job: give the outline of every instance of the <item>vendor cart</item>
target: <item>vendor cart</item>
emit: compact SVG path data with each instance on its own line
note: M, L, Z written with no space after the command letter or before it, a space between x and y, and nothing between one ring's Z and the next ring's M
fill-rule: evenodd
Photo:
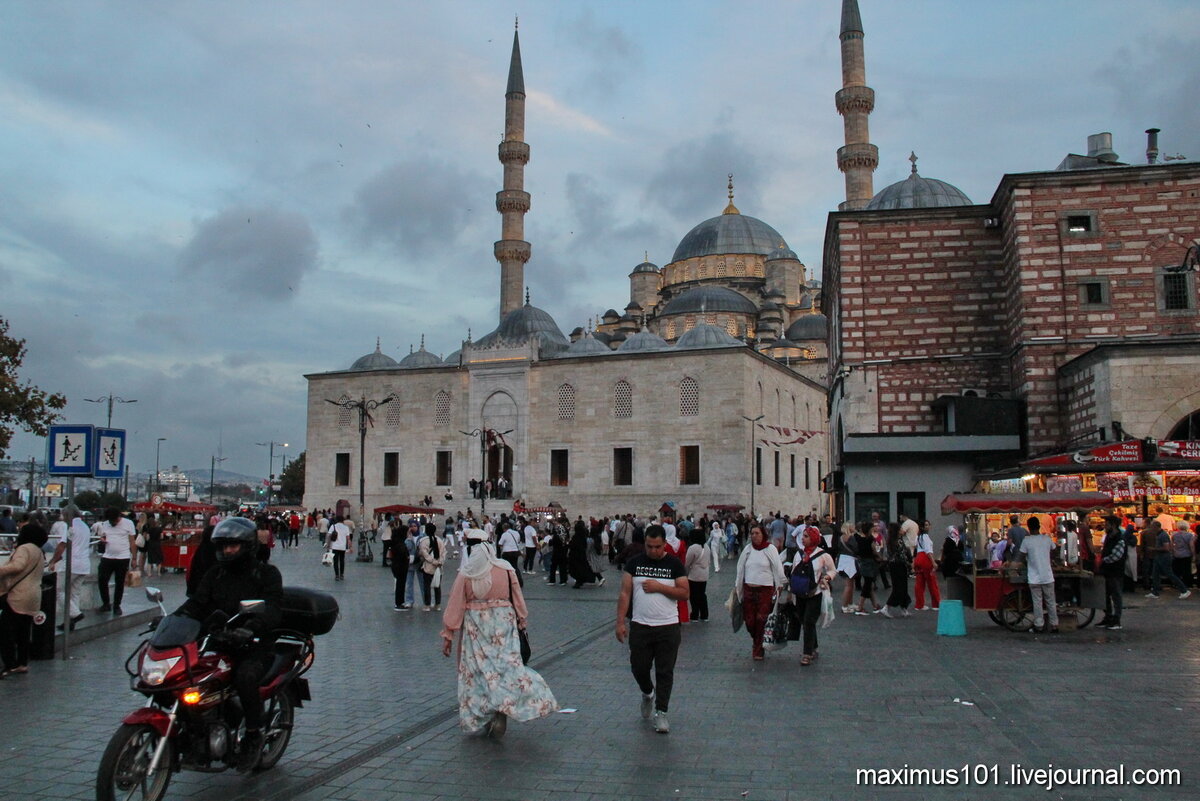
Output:
M217 507L209 504L166 501L161 495L155 494L150 501L135 503L132 507L133 511L160 515L164 519L169 515L173 516L180 522L176 528L166 528L162 533L163 569L173 569L179 572L187 570L190 566L193 555L201 541L203 528L202 521L208 516L217 512Z
M960 574L947 579L945 595L979 611L986 611L994 622L1013 631L1028 631L1033 623L1032 600L1024 566L988 567L986 560L977 560L965 566ZM941 507L943 515L962 514L966 517L966 535L974 538L975 553L985 552L987 530L971 524L982 515L1084 513L1114 505L1111 497L1102 493L1082 492L1066 494L1033 493L1025 494L952 494L943 500ZM1082 629L1093 621L1097 609L1105 605L1104 579L1079 566L1068 566L1056 563L1054 567L1055 594L1060 629Z

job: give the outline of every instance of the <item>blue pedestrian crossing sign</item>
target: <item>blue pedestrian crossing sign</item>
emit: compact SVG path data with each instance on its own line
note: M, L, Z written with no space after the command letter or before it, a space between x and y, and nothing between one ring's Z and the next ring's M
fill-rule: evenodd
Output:
M95 430L92 425L50 425L48 439L47 474L54 476L92 476L94 468Z
M122 429L96 428L94 438L95 445L94 468L94 477L104 479L111 478L118 479L124 477L126 431Z

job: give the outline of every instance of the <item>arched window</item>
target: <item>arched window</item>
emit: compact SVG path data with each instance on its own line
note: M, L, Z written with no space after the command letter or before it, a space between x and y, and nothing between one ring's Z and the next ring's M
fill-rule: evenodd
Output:
M387 405L386 416L386 425L392 427L400 425L403 411L402 406L399 402L393 401Z
M791 424L793 428L798 428L797 408L797 404L795 396L791 394Z
M782 416L781 393L778 387L775 392L776 396L776 409L775 418L778 424L782 425Z
M435 426L442 427L448 426L450 421L450 414L451 398L449 393L445 390L441 390L436 393L434 401L435 419Z
M352 410L343 406L339 409L338 416L338 427L350 427L352 424ZM349 395L344 394L337 400L340 403L350 400Z
M699 401L699 391L697 382L693 379L689 377L685 377L680 384L680 416L694 416L698 415L700 410Z
M632 401L632 389L630 384L626 381L620 379L615 386L614 395L614 416L617 418L631 418L633 410Z
M1200 409L1193 412L1181 420L1172 430L1166 439L1171 440L1176 440L1189 441L1200 440Z
M572 385L568 384L562 384L558 389L558 420L573 420L575 416L575 391Z

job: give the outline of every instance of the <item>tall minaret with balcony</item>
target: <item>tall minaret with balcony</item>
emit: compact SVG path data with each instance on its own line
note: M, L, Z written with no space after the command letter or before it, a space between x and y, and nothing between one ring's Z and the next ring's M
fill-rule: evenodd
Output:
M530 243L524 240L523 217L530 207L530 195L524 191L524 168L529 159L529 147L524 140L525 116L525 94L518 35L515 30L507 88L504 138L499 147L499 159L503 166L503 189L497 193L496 206L502 217L502 238L494 244L494 254L501 267L500 319L513 310L521 308L524 283L523 270L532 253Z
M845 145L837 151L838 168L845 174L846 200L838 206L840 210L864 209L873 196L873 173L878 163L878 149L869 142L868 119L874 105L874 90L865 85L864 33L857 0L843 0L840 37L843 87L835 96L837 111L843 116Z

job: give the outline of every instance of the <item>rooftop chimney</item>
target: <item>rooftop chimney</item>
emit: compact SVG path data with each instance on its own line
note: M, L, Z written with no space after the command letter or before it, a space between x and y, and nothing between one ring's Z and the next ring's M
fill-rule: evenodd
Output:
M1102 162L1117 162L1118 156L1112 149L1112 135L1109 131L1088 136L1088 156L1096 159Z
M1147 142L1146 158L1148 164L1155 164L1159 155L1158 140L1158 134L1161 130L1157 128L1150 128L1145 131L1148 137Z

